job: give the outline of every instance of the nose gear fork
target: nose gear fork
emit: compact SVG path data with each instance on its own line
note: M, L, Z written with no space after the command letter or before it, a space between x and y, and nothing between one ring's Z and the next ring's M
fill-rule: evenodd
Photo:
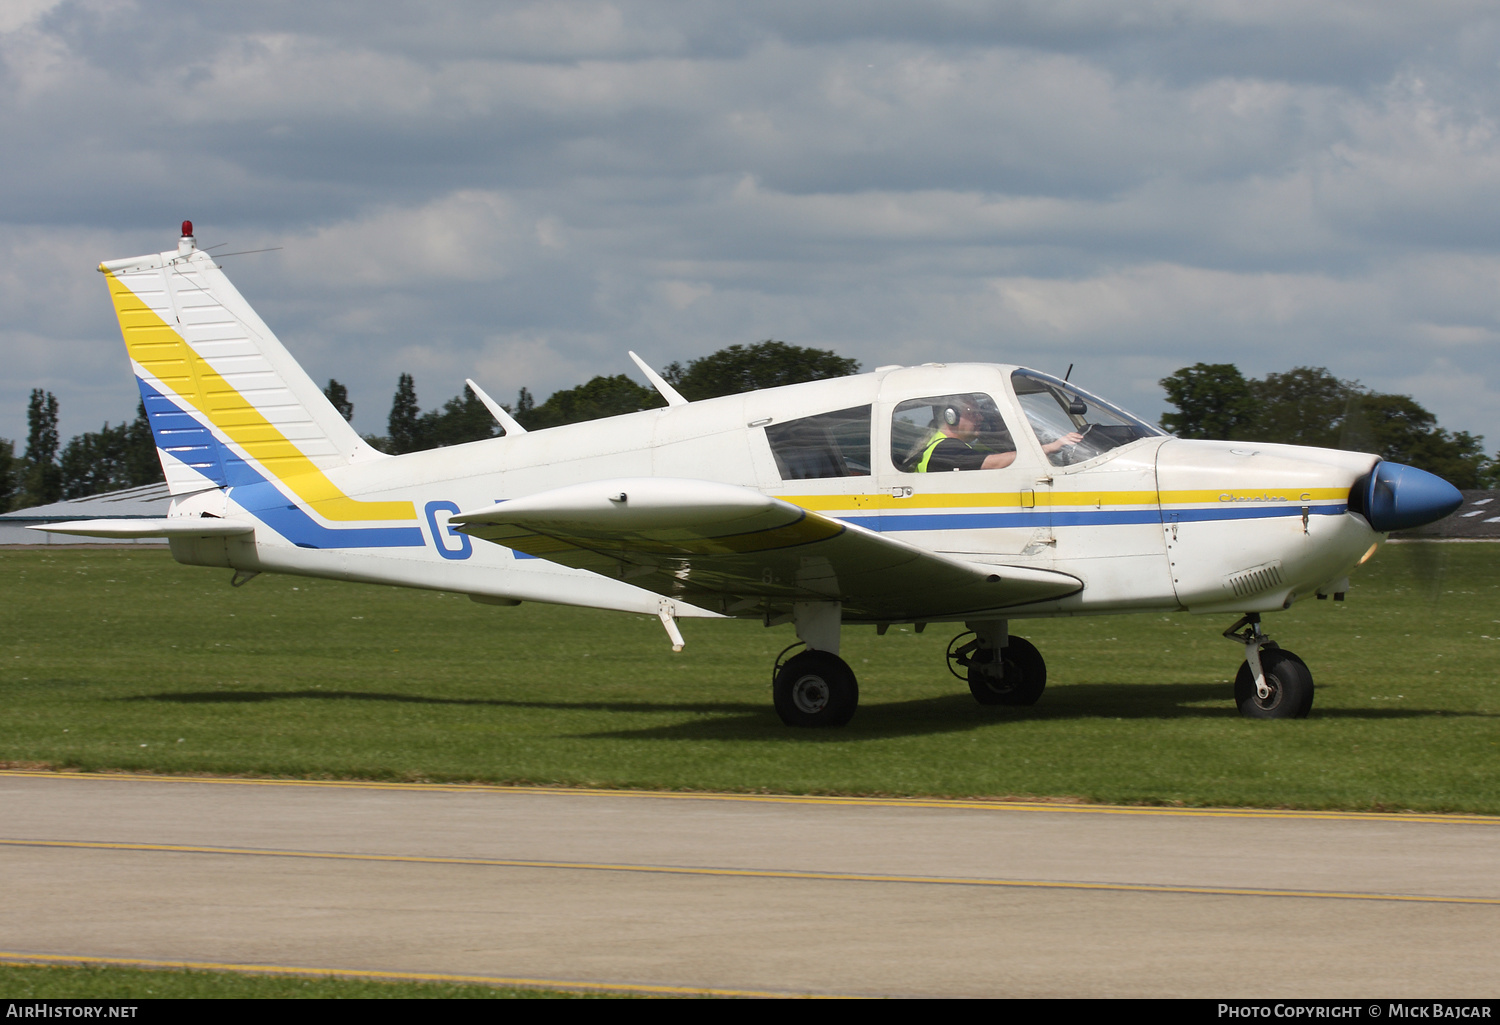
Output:
M1223 633L1224 638L1242 643L1245 648L1245 660L1251 669L1257 696L1264 701L1270 697L1271 689L1267 683L1260 655L1262 647L1274 649L1280 647L1261 630L1261 618L1259 613L1250 613L1243 616Z

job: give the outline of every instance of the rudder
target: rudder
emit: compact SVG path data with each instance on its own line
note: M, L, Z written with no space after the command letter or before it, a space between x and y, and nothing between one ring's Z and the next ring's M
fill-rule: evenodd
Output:
M176 251L102 263L98 269L105 274L170 490L174 495L249 482L244 470L247 455L276 480L328 470L376 453L363 442L208 255L197 247L188 221Z

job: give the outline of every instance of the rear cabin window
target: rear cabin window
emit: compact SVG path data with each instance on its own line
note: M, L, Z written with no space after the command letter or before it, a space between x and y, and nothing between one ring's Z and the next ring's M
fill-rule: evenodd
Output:
M795 480L870 475L871 405L864 405L768 426L764 429L782 480Z

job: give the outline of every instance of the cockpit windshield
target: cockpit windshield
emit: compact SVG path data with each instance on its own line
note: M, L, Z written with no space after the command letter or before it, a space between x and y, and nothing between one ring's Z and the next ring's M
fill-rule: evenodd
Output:
M1165 436L1165 432L1073 385L1034 371L1018 370L1012 374L1012 383L1023 410L1037 437L1055 466L1087 461L1102 453L1145 437Z

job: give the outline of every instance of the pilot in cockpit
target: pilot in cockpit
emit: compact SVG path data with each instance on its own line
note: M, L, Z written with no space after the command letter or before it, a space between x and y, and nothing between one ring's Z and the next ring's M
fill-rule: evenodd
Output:
M1003 468L1015 461L1016 453L1007 433L997 422L988 432L1003 439L1006 447L998 451L996 446L977 443L982 430L986 428L988 417L975 403L963 396L936 411L935 431L924 447L914 467L915 472L932 472ZM1049 455L1081 440L1082 435L1076 432L1066 434L1042 446ZM998 421L998 412L993 417Z

